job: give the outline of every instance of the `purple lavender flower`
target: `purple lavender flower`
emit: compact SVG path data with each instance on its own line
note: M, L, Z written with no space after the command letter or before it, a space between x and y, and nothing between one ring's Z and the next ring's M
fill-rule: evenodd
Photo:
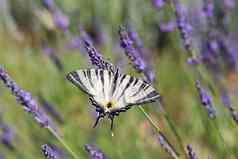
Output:
M15 137L15 134L12 128L4 122L2 118L2 114L0 114L0 126L1 132L0 139L3 145L4 145L11 150L14 150L15 148L13 144L13 141Z
M189 144L188 146L187 144L187 148L189 159L198 159L196 154L193 150L192 147L193 146Z
M225 91L223 91L221 92L222 96L221 94L221 99L223 103L223 104L229 111L234 121L238 124L238 113L235 109L231 103L230 99L228 95Z
M43 5L49 10L53 11L55 8L55 4L54 0L42 0Z
M221 52L221 54L225 63L227 64L227 68L230 70L236 70L237 66L237 56L236 52L234 52L230 49L228 44L227 43L226 38L222 36L221 35L218 39L218 42L219 48Z
M174 158L178 158L177 152L173 149L173 148L168 142L162 133L160 133L156 135L156 137L158 140L162 148L170 155Z
M129 28L129 36L135 46L135 48L139 54L138 53L138 58L143 59L144 64L145 62L145 67L146 67L143 71L144 77L145 75L145 80L151 83L152 82L156 79L155 78L154 72L151 65L150 66L151 60L149 57L148 52L147 53L143 45L143 41L142 41L137 33L131 25Z
M200 99L201 102L204 107L207 111L210 118L212 118L212 119L216 117L216 112L214 108L212 103L212 99L211 96L208 95L205 89L201 87L200 83L197 79L196 83L196 87L199 93Z
M213 1L209 0L202 0L204 1L204 5L203 10L209 22L210 21L211 21L214 15L214 5Z
M189 57L187 60L187 63L190 65L197 65L201 63L201 58L197 57L198 58L193 57Z
M0 78L7 88L9 88L14 96L16 97L18 103L22 104L25 111L32 115L32 116L37 123L41 126L45 128L51 128L51 129L56 131L56 127L55 126L52 122L51 120L45 112L38 106L37 102L33 99L32 98L30 93L23 90L13 81L1 66L0 67Z
M159 11L165 4L166 3L165 0L152 0L152 4L154 7L155 8Z
M55 108L52 104L50 104L41 94L37 97L39 97L39 101L43 104L42 105L52 116L53 117L60 123L63 124L64 122L64 120L62 116Z
M70 23L68 17L65 15L63 13L55 4L54 0L42 0L43 5L48 9L52 16L54 21L54 23L56 27L64 32L66 32L68 29Z
M41 146L41 150L46 159L68 159L68 156L60 149L54 145L45 144Z
M0 159L5 159L5 157L1 152L0 155Z
M74 38L73 36L71 40L70 38L70 40L66 47L70 49L81 49L81 40L79 36L75 36Z
M64 32L66 32L68 30L69 24L70 23L68 17L65 15L58 9L59 10L55 10L53 13L53 16L54 22L57 28L58 28Z
M3 145L4 145L11 150L14 150L15 148L13 144L13 142L15 135L13 131L8 125L4 125L2 128L2 133L0 137L0 139Z
M236 1L234 0L223 0L223 2L226 8L231 9L233 9L235 7L236 3Z
M120 44L123 49L124 49L126 54L131 61L135 70L138 70L136 71L140 72L144 71L146 67L145 63L142 59L138 52L137 51L133 46L133 42L130 38L126 30L123 26L120 26L118 31L120 38Z
M58 159L56 154L55 150L52 150L54 149L50 146L46 144L45 144L41 146L41 151L42 151L44 156L45 156L46 159Z
M107 61L103 59L102 55L94 48L90 41L85 40L87 39L82 39L84 43L84 46L87 51L91 61L92 65L94 65L101 69L106 69L110 70L114 72L116 69L112 64Z
M85 146L85 150L86 150L90 159L107 159L107 158L103 152L98 148L97 147L96 145L90 144L86 144Z
M181 37L183 41L183 44L188 53L192 55L192 44L191 35L190 35L192 31L192 27L188 21L186 7L181 4L177 1L174 1L176 17L177 27L180 32Z
M176 25L175 21L171 20L166 23L161 23L159 26L160 31L163 32L170 32L174 31L174 30L176 26Z
M53 48L49 47L45 44L44 43L43 49L44 53L48 56L49 56L50 60L54 63L56 67L59 71L63 71L64 69L64 67L62 63L56 53L56 50Z

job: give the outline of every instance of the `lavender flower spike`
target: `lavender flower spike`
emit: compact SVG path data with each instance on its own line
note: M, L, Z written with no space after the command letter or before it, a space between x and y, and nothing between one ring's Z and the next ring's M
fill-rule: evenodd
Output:
M187 15L185 7L176 0L174 0L175 9L176 17L177 27L180 32L181 38L182 38L183 44L185 48L190 55L192 54L192 44L191 35L190 35L192 31L192 27L188 21Z
M24 110L32 115L32 116L37 123L41 126L45 128L51 128L51 129L56 131L56 127L53 124L51 120L45 112L38 106L37 102L33 99L32 98L30 93L23 90L13 81L1 66L0 67L0 79L5 85L7 87L11 90L12 94L16 97L17 101L18 102L23 105Z
M189 145L191 144L187 145L187 148L189 159L198 159L196 154L193 150L191 145Z
M94 145L90 144L86 144L85 147L85 149L88 153L89 158L92 159L107 159L107 158L103 152Z
M216 117L216 112L214 108L212 103L212 99L211 96L208 95L205 89L201 87L200 83L197 79L196 83L196 87L199 93L200 99L202 104L207 111L210 118L212 118L212 119Z
M222 93L221 98L224 106L229 110L230 114L235 122L238 124L238 113L235 109L231 103L230 99L228 95L225 91L222 91Z
M83 39L84 46L87 51L91 61L92 65L94 65L98 67L100 69L107 69L114 72L116 70L115 66L114 66L109 62L103 59L102 55L94 48L91 42L83 38L82 41Z
M120 26L118 31L120 38L120 44L123 49L124 49L126 54L131 61L135 70L138 70L136 71L141 72L145 70L146 66L144 62L141 57L137 51L133 46L133 43L128 34L126 30L123 26Z
M0 137L0 141L3 142L1 143L11 150L14 150L15 148L13 144L13 142L15 139L15 133L12 128L3 121L2 114L0 114L0 129L1 129L0 131L2 132Z
M60 149L54 145L45 144L41 146L41 150L46 159L68 159L68 156Z
M56 153L54 149L53 151L53 148L46 144L45 144L41 146L41 150L43 153L46 159L57 159Z
M157 135L156 136L160 144L165 151L174 158L176 158L174 159L178 158L178 154L177 153L168 142L164 136L164 135L160 133Z
M166 3L165 0L152 0L152 4L154 7L155 8L159 11L165 4Z
M39 94L38 99L39 97L39 102L41 103L43 104L41 104L48 113L60 123L62 124L64 123L64 119L62 115L57 111L55 107L44 98L42 94Z

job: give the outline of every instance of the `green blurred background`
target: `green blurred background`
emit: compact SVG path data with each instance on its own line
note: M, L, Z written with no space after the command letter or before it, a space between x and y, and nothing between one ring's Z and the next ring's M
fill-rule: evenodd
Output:
M40 0L0 0L0 65L4 67L15 81L25 90L29 91L36 100L41 93L64 117L64 124L58 124L66 141L78 155L81 158L87 158L87 154L84 149L84 145L88 143L95 143L111 159L123 159L128 158L135 159L166 159L170 157L161 147L158 141L152 132L151 127L140 111L135 107L115 119L114 137L111 136L109 131L110 123L105 118L96 129L92 128L95 118L87 96L69 83L65 78L66 73L76 69L92 67L86 54L77 49L70 49L64 46L69 42L72 35L78 35L77 24L80 23L90 34L93 30L95 20L96 25L105 36L105 44L94 44L103 54L105 58L116 64L121 57L123 64L123 71L142 78L142 75L135 73L124 54L123 50L119 48L119 38L117 32L119 24L131 23L144 42L144 46L148 51L156 77L156 81L154 85L163 96L164 108L168 113L182 139L183 145L192 144L194 149L200 158L225 158L224 151L228 151L229 155L227 158L238 158L238 146L237 142L238 128L221 102L215 86L212 86L213 101L219 115L215 121L208 118L207 112L202 107L195 86L196 74L186 62L186 53L183 48L177 31L165 33L159 31L159 24L170 19L174 19L174 14L169 5L158 11L154 8L150 1L138 0L110 0L105 1L81 0L54 1L57 5L70 19L69 33L64 33L55 27L51 15L43 6ZM1 84L0 89L0 111L3 115L4 121L12 127L15 133L13 143L15 151L8 150L4 145L0 144L0 152L10 159L37 159L44 158L40 150L40 146L45 143L55 144L67 152L57 140L45 129L39 127L32 119L16 102L10 91ZM144 107L156 122L161 126L164 133L177 150L181 151L175 138L163 115L158 110L158 104L148 104ZM43 41L56 50L58 56L64 66L63 72L58 70L41 47ZM233 89L237 87L236 74L232 74L225 78L227 86ZM191 10L202 2L182 1ZM204 75L208 81L212 83L211 78L206 70L202 69ZM232 13L234 26L237 22L236 12ZM235 95L233 99L234 106L238 105ZM224 150L224 143L220 136L224 139L226 148Z

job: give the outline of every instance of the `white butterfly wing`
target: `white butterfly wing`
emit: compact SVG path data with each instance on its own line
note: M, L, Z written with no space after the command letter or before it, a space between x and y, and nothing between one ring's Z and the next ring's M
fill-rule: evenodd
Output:
M77 70L69 73L66 77L69 81L70 81L76 86L89 95L94 97L95 100L101 104L110 98L110 94L112 74L110 71L99 69L84 69L80 70Z
M116 89L113 94L113 98L117 100L117 108L115 109L120 109L127 106L142 104L148 103L152 102L156 100L160 97L159 93L148 83L144 81L134 77L127 75L119 75L119 76L116 81L115 79L113 82L114 85L115 83Z

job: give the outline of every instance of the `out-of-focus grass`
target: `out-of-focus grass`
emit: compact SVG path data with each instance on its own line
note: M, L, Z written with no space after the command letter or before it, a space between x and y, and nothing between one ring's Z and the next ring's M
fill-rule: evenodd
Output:
M82 56L78 51L72 51L64 49L60 50L59 56L65 67L64 72L59 72L51 62L48 57L43 54L41 50L23 42L18 42L11 38L8 33L2 31L0 35L0 64L8 71L11 76L22 88L31 92L34 98L41 92L45 98L55 105L57 110L62 114L65 120L65 124L59 126L64 135L65 139L80 158L86 158L86 154L83 148L84 144L95 141L98 146L111 158L115 159L119 158L123 159L128 158L146 159L159 158L170 158L161 148L157 140L151 135L150 126L136 107L121 115L115 119L115 136L111 137L109 129L109 123L106 119L101 122L97 128L93 130L92 125L95 119L92 115L92 110L90 106L86 95L70 84L65 78L65 74L76 69L91 67L88 63L87 57ZM153 61L157 81L155 85L163 97L165 108L171 118L183 140L184 144L192 143L194 148L199 156L199 158L207 158L210 154L214 158L220 158L224 153L221 140L215 127L214 122L209 120L206 111L201 107L195 87L195 81L194 72L186 65L185 54L175 49L166 49L159 51L155 51ZM10 152L0 144L0 150L5 152L10 159L25 158L41 159L40 145L48 142L60 145L56 139L44 129L39 127L22 109L16 102L15 99L6 88L0 85L0 111L4 112L4 118L6 122L13 126L16 133L16 139L13 144L17 147L15 152ZM233 157L238 156L236 139L237 133L237 128L220 102L218 94L214 94L214 99L218 113L217 123L226 143L227 151L230 151ZM173 135L165 120L159 112L156 104L148 104L144 107L152 116L155 121L161 125L163 131L171 142L178 148L178 144ZM115 33L120 22L120 18L114 19L115 14L110 16L105 21L109 22L113 33ZM116 14L114 11L120 11L117 7L118 1L113 3L108 7L98 4L98 7L112 9L108 12ZM82 23L87 20L87 11L83 6L81 10L83 17ZM115 59L109 49L104 49L105 53L109 58ZM132 69L129 65L126 71L134 74ZM70 5L73 1L63 3ZM84 5L92 5L85 2ZM108 15L106 11L103 15ZM108 48L113 47L109 45Z
M81 157L85 157L85 153L83 150L83 145L95 139L97 144L112 158L157 158L159 155L162 158L170 158L161 149L156 139L151 136L150 127L144 118L138 110L134 108L125 113L122 113L115 121L115 136L111 138L109 130L109 123L106 119L101 123L97 129L93 129L92 125L94 121L90 112L90 107L86 95L70 84L65 78L66 72L76 69L89 67L86 62L85 58L78 53L65 53L60 56L65 66L65 73L60 73L45 55L39 49L32 49L26 46L22 47L6 42L8 38L3 38L1 44L1 55L0 62L21 87L33 93L33 97L37 97L38 92L42 92L47 99L52 103L54 103L59 112L65 117L65 124L60 126L67 142ZM190 71L183 63L183 58L178 61L171 56L165 54L155 60L156 67L157 87L163 96L166 104L166 109L169 113L182 138L184 143L194 143L194 147L202 158L210 154L220 152L216 147L216 142L220 142L213 133L212 122L209 122L205 111L200 109L200 105L194 87L194 82ZM6 88L1 87L1 111L4 111L4 116L7 122L15 127L17 135L16 141L13 142L17 148L16 152L7 152L10 158L42 158L39 148L42 143L49 142L58 143L58 141L45 130L32 121L30 116L23 112L22 108L17 105L14 98ZM164 119L155 112L156 108L148 104L144 107L151 112L155 120L162 125L163 130L172 139L173 137ZM220 123L224 137L229 139L229 145L236 144L229 134L232 129L228 124L226 119L225 123ZM219 112L221 115L226 113Z

